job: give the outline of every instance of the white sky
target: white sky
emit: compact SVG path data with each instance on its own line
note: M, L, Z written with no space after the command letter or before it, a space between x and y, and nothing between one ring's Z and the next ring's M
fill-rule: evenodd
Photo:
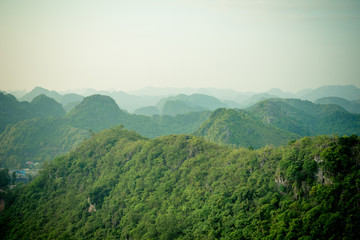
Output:
M113 89L128 91L150 86L159 87L228 88L240 91L265 91L273 87L294 92L306 88L314 88L324 85L336 85L353 84L360 88L360 0L268 0L264 1L248 0L182 0L151 1L147 0L0 0L0 90L19 89L31 89L36 86L57 90L82 88Z

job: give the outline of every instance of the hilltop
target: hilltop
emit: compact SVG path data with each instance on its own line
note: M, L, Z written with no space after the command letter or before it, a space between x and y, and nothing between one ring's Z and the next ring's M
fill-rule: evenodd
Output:
M258 150L234 149L207 142L200 138L188 135L174 135L151 139L146 139L135 133L119 128L114 128L93 135L78 148L46 165L39 177L27 186L18 190L12 201L6 201L7 209L0 217L0 235L2 239L149 239L265 239L356 239L360 237L357 227L360 223L360 214L356 204L360 202L358 190L359 168L357 157L360 153L360 140L358 136L344 137L326 137L304 138L280 148L267 147Z

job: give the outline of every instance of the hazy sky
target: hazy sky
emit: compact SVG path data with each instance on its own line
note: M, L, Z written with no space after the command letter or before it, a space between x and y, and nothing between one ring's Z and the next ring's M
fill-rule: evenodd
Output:
M315 88L323 85L346 84L353 84L360 88L360 0L266 0L262 1L250 0L194 0L190 1L172 0L160 1L142 0L0 0L0 89L31 89L36 86L59 90L81 88L114 89L127 91L142 88L146 86L165 87L187 87L200 88L205 87L228 88L240 91L264 91L274 87L295 92L304 88Z

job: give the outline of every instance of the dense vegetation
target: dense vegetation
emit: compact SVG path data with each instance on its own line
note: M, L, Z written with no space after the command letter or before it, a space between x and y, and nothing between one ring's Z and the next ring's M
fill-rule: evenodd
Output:
M349 113L340 106L332 104L315 104L309 101L304 101L296 99L268 99L255 104L247 109L253 116L266 124L272 125L290 132L293 132L302 136L329 134L345 135L360 134L360 115Z
M62 118L56 117L48 117L50 118L38 119L31 119L19 122L17 124L7 127L5 131L0 134L0 167L9 168L17 168L17 169L27 166L24 164L28 161L41 163L42 162L52 160L55 156L59 156L70 151L72 149L80 144L90 134L87 130L76 128L65 124Z
M16 124L8 126L6 130L0 134L0 167L13 168L25 167L26 161L41 162L52 159L65 153L77 146L89 135L89 132L94 132L122 124L128 129L134 130L148 137L152 137L177 133L190 133L195 131L200 125L209 116L210 112L197 112L174 116L156 116L150 117L130 114L120 109L113 99L107 96L97 95L87 97L71 111L63 117L53 118L54 117L34 119L19 122ZM34 102L38 98L48 98L42 95L33 100ZM51 101L55 102L52 98Z
M207 140L223 144L237 146L250 147L257 148L262 147L268 144L272 144L276 146L282 145L286 143L290 140L299 138L299 135L285 131L271 125L266 125L260 121L255 119L247 112L243 110L223 109L218 109L213 112L209 119L203 123L195 133L195 135L203 136Z
M40 176L26 187L17 189L17 198L7 200L7 209L0 217L0 234L2 239L359 239L360 214L359 210L360 196L360 140L358 136L344 137L307 137L279 148L267 147L258 150L234 149L207 142L198 137L186 135L174 135L148 139L118 127L95 134L78 148L46 165Z
M334 104L338 105L342 107L347 111L351 113L355 113L360 114L360 101L359 99L357 100L350 101L346 99L338 97L326 97L315 100L315 103L320 104ZM360 99L360 96L359 97Z
M35 98L30 102L19 102L13 95L0 92L0 133L4 130L8 124L12 124L25 119L37 118L49 116L61 116L65 114L65 112L61 105L52 99L44 95L40 95Z
M146 137L154 137L172 134L194 133L214 142L235 146L239 146L259 148L271 144L278 146L284 144L288 141L303 136L327 134L349 135L354 134L360 134L360 115L347 113L343 108L336 105L319 105L306 101L291 99L272 99L263 101L246 110L234 110L218 109L212 113L208 111L187 113L174 116L164 115L147 116L130 114L120 109L114 100L108 96L94 95L87 97L66 114L60 104L43 95L34 98L31 103L23 102L19 103L10 95L2 95L9 102L13 102L13 105L3 102L4 115L3 122L16 116L26 118L38 118L33 120L22 121L17 124L11 125L0 135L0 167L13 168L24 167L25 162L29 161L36 162L52 159L74 148L85 138L89 136L89 132L95 132L121 124L127 129L133 130ZM57 119L45 116L60 115ZM165 105L174 101L168 100ZM188 96L183 95L188 98L194 95Z
M62 95L55 91L50 91L46 89L39 87L35 87L34 89L20 98L21 101L26 101L30 102L35 98L40 95L45 95L48 97L53 99L59 103L61 103L65 109L65 106L74 102L78 102L82 101L84 97L80 95L73 93L66 94Z
M185 114L191 112L197 112L209 110L212 111L218 108L226 107L226 105L215 97L201 94L194 94L190 95L180 94L179 95L163 98L154 106L141 107L134 112L136 114L141 114L149 116L154 115L166 115L175 116L181 114Z

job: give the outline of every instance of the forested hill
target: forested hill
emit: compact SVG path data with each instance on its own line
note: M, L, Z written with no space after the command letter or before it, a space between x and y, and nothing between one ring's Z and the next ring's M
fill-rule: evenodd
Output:
M358 136L344 137L307 137L280 148L268 147L256 150L234 149L214 144L197 137L186 135L174 135L151 139L146 139L135 133L119 128L115 128L95 134L78 148L46 165L38 178L25 187L17 189L14 197L6 202L6 209L0 217L0 239L7 239L359 239L360 214L359 210L360 198L359 186L360 172L360 140Z
M218 143L235 146L259 148L269 144L277 146L285 144L290 140L301 138L297 134L288 132L271 125L267 125L258 120L254 119L249 113L243 110L224 109L218 109L212 113L208 120L206 120L194 134L200 136L202 136L206 139Z
M255 104L246 110L254 117L266 124L275 126L281 129L298 134L302 136L329 134L345 135L360 134L360 114L350 113L338 105L330 104L315 104L309 101L305 101L297 99L268 99Z
M65 114L65 112L61 105L51 98L47 97L44 95L40 95L35 98L30 102L19 102L13 95L0 92L0 133L4 130L8 124L12 124L25 119L37 118L51 116L61 116Z
M185 133L193 133L208 117L211 112L197 112L174 116L157 116L149 117L130 114L120 109L113 99L107 96L99 95L93 95L86 98L70 112L64 116L55 118L51 117L25 120L13 125L8 126L5 131L0 134L0 168L16 168L25 167L25 162L30 161L40 163L46 160L50 160L67 152L80 144L86 137L90 135L89 132L94 132L122 124L125 128L134 130L147 137L154 137L162 135ZM54 100L43 95L35 98L32 102L37 102L37 98L46 98L56 103Z

